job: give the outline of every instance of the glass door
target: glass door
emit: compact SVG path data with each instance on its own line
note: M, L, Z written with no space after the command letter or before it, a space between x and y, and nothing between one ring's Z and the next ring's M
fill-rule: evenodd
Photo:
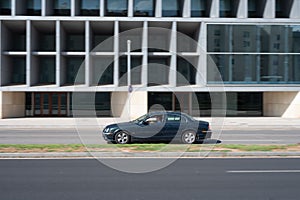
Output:
M37 92L39 93L34 93L34 116L50 116L48 117L55 116L67 116L67 93L55 93Z

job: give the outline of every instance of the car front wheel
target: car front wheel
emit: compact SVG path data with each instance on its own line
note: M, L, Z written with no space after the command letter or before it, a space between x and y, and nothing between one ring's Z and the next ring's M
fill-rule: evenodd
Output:
M115 138L115 142L118 144L129 144L130 142L130 137L126 132L122 131L121 131L117 133L116 132Z
M195 142L196 140L196 133L192 131L187 131L182 134L182 138L180 139L182 139L182 143L187 144L191 144Z

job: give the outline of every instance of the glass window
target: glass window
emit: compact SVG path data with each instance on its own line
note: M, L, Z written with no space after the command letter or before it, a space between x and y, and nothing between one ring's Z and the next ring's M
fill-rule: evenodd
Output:
M153 58L149 58L148 71L148 85L151 86L160 85L164 85L169 84L169 69L170 58L168 57L164 57L158 58L160 57L157 57ZM160 73L157 73L158 72Z
M83 34L67 34L66 41L66 51L79 51L84 52L85 50L85 35Z
M142 58L140 57L131 57L131 85L134 85L141 84L141 82ZM127 57L121 57L120 60L119 65L120 63L119 70L119 85L127 85Z
M65 73L66 79L66 84L75 84L75 80L76 80L76 84L82 84L84 83L85 73L84 69L81 69L80 73L78 73L80 68L84 63L84 58L82 57L69 57L71 58L67 58L66 63L66 75Z
M155 12L155 1L153 0L134 0L134 16L141 17L145 16L149 17L153 17Z
M114 67L113 58L102 56L104 57L96 57L92 58L92 66L93 84L96 85L106 85L113 84L113 71Z
M172 109L172 93L168 92L149 92L148 95L148 110L151 111L157 111L162 109L162 108L167 111L171 111Z
M181 116L179 115L168 115L167 117L167 121L170 122L177 122L181 121Z
M209 17L210 11L210 5L209 7L210 1L208 0L191 0L191 17Z
M127 16L128 14L128 0L107 0L105 1L106 9L106 16Z
M220 0L220 17L236 17L236 13L238 8L238 5L239 1L237 0Z
M39 69L38 73L39 79L39 84L55 84L56 78L56 70L55 57L43 57L39 58Z
M71 10L70 12L71 7L71 3L70 0L54 0L54 15L63 16L70 16Z
M165 17L181 17L182 15L183 5L183 1L181 0L162 0L162 16Z
M26 84L26 58L24 57L13 57L12 64L11 79L11 83L14 84Z
M262 52L269 53L300 53L300 43L299 39L300 31L300 25L208 25L208 34L207 32L208 39L207 48L209 52L249 52L258 53Z
M1 0L0 3L0 15L11 15L11 0Z
M194 66L189 62L185 59L181 57L177 57L177 85L186 85L195 84L196 70Z
M266 0L248 0L248 17L251 18L261 18L263 17L264 9L265 11Z
M97 92L95 96L95 106L96 116L101 117L108 117L112 116L111 111L111 93L109 92Z
M38 16L41 15L41 0L27 0L27 14L30 15L34 15Z
M71 93L70 98L71 98L70 103L70 107L71 113L75 108L76 110L76 116L87 117L92 117L95 113L97 117L111 117L111 93L109 92L97 92L96 94L92 93L84 92L77 92L75 93ZM76 102L73 102L74 95L76 98ZM91 97L94 97L94 100L91 100ZM75 104L73 106L73 103L77 103Z
M41 34L39 38L39 49L37 50L42 51L56 51L55 44L56 40L55 42L55 37L54 33L52 34L47 34L41 33Z
M80 15L85 16L98 16L100 15L99 8L100 10L99 0L81 0L80 3Z
M280 0L276 0L276 18L289 18L290 12L293 4L293 0L283 0L285 1Z

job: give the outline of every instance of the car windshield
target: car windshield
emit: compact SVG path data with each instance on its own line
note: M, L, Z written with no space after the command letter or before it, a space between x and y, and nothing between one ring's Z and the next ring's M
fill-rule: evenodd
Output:
M144 115L132 121L134 123L140 123L140 122L145 120L147 118L147 114Z

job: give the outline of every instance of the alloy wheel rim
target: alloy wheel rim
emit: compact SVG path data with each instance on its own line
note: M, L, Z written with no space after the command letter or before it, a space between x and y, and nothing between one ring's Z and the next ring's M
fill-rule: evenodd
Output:
M118 142L122 144L123 144L127 143L128 139L128 138L127 134L123 133L119 134L118 133L117 140Z
M186 143L193 143L195 140L195 135L192 133L190 132L185 134L185 139Z

